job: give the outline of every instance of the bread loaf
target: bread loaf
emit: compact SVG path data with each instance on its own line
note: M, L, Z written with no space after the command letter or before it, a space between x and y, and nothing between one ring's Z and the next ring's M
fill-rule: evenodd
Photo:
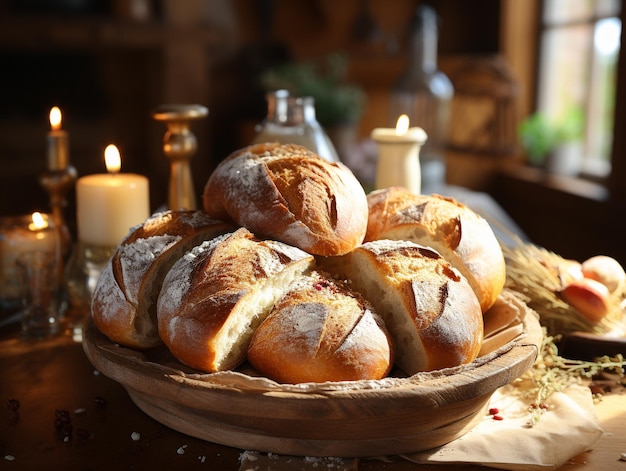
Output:
M351 172L343 165L330 163L296 145L257 144L230 155L213 173L203 192L205 211L170 211L154 215L129 233L100 277L91 305L95 325L114 342L142 350L164 343L180 362L208 373L233 369L247 359L263 375L288 383L375 379L386 376L394 363L407 374L455 366L474 360L481 346L483 331L481 307L492 303L504 283L504 258L488 224L465 206L438 196L419 196L394 188L366 195Z
M382 239L409 240L435 249L466 277L478 297L483 313L491 307L503 289L506 278L506 270L504 258L500 245L488 222L469 208L453 199L437 195L417 195L399 187L393 187L372 192L368 195L369 219L365 241Z
M269 315L257 329L248 350L248 360L258 372L279 382L292 383L381 379L387 375L392 365L392 351L387 333L382 320L367 301L341 283L315 271L297 281L288 293L279 300Z
M312 256L299 249L280 242L256 239L246 228L241 228L233 233L217 237L194 248L179 259L165 277L157 305L157 313L159 334L174 356L184 364L205 372L212 372L233 369L246 359L247 350L254 331L267 315L275 303L286 292L293 281L312 268L315 262Z
M204 209L216 219L230 219L261 237L281 241L313 254L328 256L347 253L362 242L366 232L368 215L367 200L363 188L349 169L340 163L330 163L302 147L291 144L257 144L237 151L220 163L210 177L204 189L203 200Z
M212 219L204 211L169 211L154 214L143 223L132 229L120 244L98 280L92 299L91 307L93 320L96 326L113 341L129 347L144 349L154 347L162 343L158 334L155 303L160 290L162 280L169 269L186 251L203 241L230 230L235 230L232 226Z
M349 280L351 288L367 296L383 319L391 337L397 364L408 376L419 372L461 365L475 359L480 349L483 335L482 313L478 299L466 279L455 268L433 249L408 241L379 240L365 243L347 255L320 260L322 267L334 275Z

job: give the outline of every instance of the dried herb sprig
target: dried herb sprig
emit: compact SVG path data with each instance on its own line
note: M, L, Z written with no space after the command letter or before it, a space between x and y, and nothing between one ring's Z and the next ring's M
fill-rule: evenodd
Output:
M510 385L512 394L516 395L528 401L531 416L527 425L531 427L539 422L544 412L549 409L549 398L556 392L562 391L572 384L581 384L586 380L590 380L602 373L609 373L617 375L618 380L625 377L626 360L622 354L618 354L614 357L604 356L597 358L593 361L587 361L567 359L559 355L557 343L560 339L560 335L552 336L548 335L544 326L544 341L538 358L534 365L523 375ZM594 399L600 400L601 396L594 393Z

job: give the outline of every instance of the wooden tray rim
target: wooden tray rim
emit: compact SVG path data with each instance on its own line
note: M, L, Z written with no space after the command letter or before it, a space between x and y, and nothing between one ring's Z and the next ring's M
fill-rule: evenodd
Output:
M489 382L494 374L508 372L498 384L502 386L511 382L525 372L535 362L543 340L543 332L535 311L527 310L522 318L523 334L494 351L475 360L467 365L423 373L404 378L389 377L378 380L367 380L330 383L307 383L296 385L277 384L264 378L253 377L243 373L230 371L210 374L198 373L186 373L181 370L150 361L144 353L117 345L100 333L92 322L87 322L83 337L83 347L90 361L106 375L124 385L132 373L148 379L168 382L177 387L184 385L196 391L243 392L275 398L291 397L304 400L322 397L340 398L344 396L352 399L356 396L379 396L383 390L385 394L420 395L433 388L442 390L463 388L468 385L468 374L476 381L478 376Z

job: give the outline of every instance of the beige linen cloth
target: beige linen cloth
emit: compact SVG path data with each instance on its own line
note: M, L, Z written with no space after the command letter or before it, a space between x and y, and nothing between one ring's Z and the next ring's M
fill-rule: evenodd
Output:
M549 408L542 415L540 421L531 427L527 426L532 416L529 410L530 400L522 399L514 385L507 385L495 391L490 400L489 408L496 408L503 420L494 420L493 415L486 415L478 425L461 437L439 448L403 455L404 458L416 463L442 463L473 464L505 470L549 470L558 469L570 459L587 450L603 435L594 407L592 396L588 387L573 383L560 392L553 393L547 400ZM485 341L483 348L490 349L507 341L518 333L516 320L518 313L508 304L489 312L485 319Z
M557 469L575 456L589 449L604 434L595 413L591 392L587 386L571 385L561 392L554 393L548 400L549 409L541 415L541 420L532 427L528 427L530 416L529 403L508 392L510 387L505 387L496 391L490 400L490 408L497 408L502 420L494 420L492 415L488 415L473 429L465 435L447 444L432 450L405 455L404 458L416 463L442 463L475 464L506 470L548 470Z

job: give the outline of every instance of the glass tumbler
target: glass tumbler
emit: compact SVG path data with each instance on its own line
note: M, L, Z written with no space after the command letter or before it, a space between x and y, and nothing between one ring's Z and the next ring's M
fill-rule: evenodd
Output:
M21 331L24 338L31 339L40 339L55 335L60 332L59 285L58 278L57 261L54 253L43 251L22 252L17 258L16 262L21 283L22 291Z

